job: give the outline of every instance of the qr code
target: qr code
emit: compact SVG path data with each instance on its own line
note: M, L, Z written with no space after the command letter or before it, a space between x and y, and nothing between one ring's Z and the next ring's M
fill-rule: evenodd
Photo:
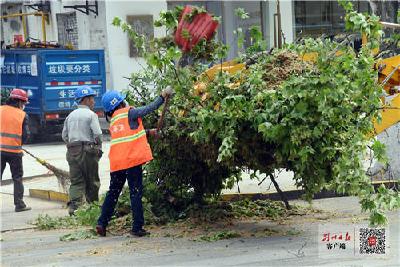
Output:
M360 228L360 254L385 254L385 247L386 249L385 241L386 243L385 229Z

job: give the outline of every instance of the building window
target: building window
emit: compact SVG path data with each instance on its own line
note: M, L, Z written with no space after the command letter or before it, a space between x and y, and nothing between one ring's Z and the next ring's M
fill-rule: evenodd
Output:
M343 8L339 5L337 1L294 1L295 19L295 33L297 38L306 37L316 37L324 34L329 36L336 35L343 32L345 28L344 18L345 12ZM368 1L362 1L353 1L353 5L358 12L370 12Z
M149 40L153 39L154 37L154 27L153 16L151 15L128 15L126 19L127 23L131 25L133 30L137 33L144 36L146 40L145 44L147 45L147 49L149 49ZM134 45L133 41L129 38L129 56L132 57L138 57L140 56L140 52L138 48Z
M56 14L57 23L58 31L58 40L59 44L66 46L71 46L75 48L76 50L78 47L78 30L76 14L75 12L70 12L72 13L60 13Z

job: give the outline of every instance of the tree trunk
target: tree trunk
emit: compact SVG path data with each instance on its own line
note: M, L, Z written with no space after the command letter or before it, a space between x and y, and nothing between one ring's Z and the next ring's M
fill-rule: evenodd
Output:
M281 198L281 199L284 203L287 210L291 210L291 207L285 195L281 189L280 188L273 174L269 174L269 176L275 187Z

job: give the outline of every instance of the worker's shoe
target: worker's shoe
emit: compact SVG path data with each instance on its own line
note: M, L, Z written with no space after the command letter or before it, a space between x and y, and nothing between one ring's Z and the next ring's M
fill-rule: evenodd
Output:
M68 212L70 216L73 216L75 211L77 210L77 209L76 205L72 204L72 202L68 202L67 204L68 208Z
M141 230L133 230L131 231L131 235L138 237L142 237L145 236L150 235L150 232L147 231L143 229L139 229Z
M31 210L31 207L25 206L16 206L15 208L15 212L21 212Z
M70 216L74 216L76 214L74 214L76 210L70 207L68 208L68 212Z
M96 225L96 231L99 236L105 237L106 235L106 228L100 225Z

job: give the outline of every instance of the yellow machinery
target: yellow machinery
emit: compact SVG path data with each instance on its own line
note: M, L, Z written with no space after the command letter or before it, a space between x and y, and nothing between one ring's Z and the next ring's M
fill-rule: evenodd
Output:
M385 105L382 111L382 119L380 123L374 122L375 133L378 134L396 123L400 122L400 55L398 55L393 57L381 60L376 63L376 67L379 71L379 80L384 87L387 94L383 99Z

